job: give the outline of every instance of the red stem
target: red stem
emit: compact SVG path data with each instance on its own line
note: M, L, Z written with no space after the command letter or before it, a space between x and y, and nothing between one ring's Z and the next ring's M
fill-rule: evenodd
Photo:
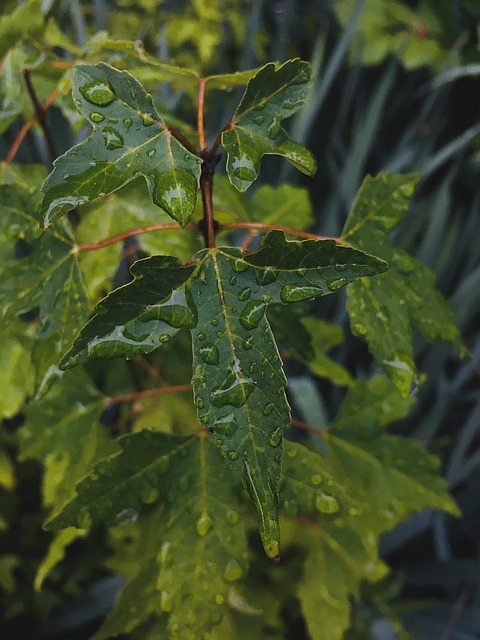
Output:
M297 427L314 434L318 436L323 439L325 438L325 434L323 430L317 428L309 424L299 420L295 418L292 418L292 424Z
M112 397L106 397L103 402L107 405L133 400L141 398L170 393L191 391L192 387L191 385L177 385L179 386L162 387L154 389L139 391Z
M326 240L328 239L333 240L338 244L342 242L341 237L327 237L302 231L287 227L276 225L263 223L243 222L238 223L226 223L222 225L222 230L227 229L255 229L260 231L275 230L281 230L288 234L308 239L321 240Z
M204 111L205 91L206 81L204 78L200 78L199 88L198 95L198 101L197 122L199 141L200 150L206 149L206 142L204 124Z
M154 231L171 230L177 230L181 227L176 223L167 223L165 224L157 224L130 230L105 239L96 243L91 243L77 246L75 251L80 252L97 250L123 240L129 237ZM197 225L190 224L183 227L185 229L198 231Z

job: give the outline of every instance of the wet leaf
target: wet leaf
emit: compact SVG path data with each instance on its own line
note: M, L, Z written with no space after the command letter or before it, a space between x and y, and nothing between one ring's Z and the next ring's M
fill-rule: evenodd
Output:
M168 614L171 637L192 640L202 636L223 617L230 587L246 570L246 545L245 534L237 513L233 482L211 439L204 432L186 436L178 436L150 431L143 431L120 438L121 452L98 463L77 488L78 495L48 524L51 529L71 525L80 527L105 521L110 523L133 522L137 519L142 503L165 502L164 511L158 525L156 555L144 564L137 577L125 587L114 610L108 617L96 638L106 638L132 629L140 623L142 618L160 611ZM138 599L141 595L143 613L139 616Z
M60 363L60 368L67 368L85 363L93 358L109 358L121 356L132 357L136 355L148 353L162 345L178 332L180 328L192 326L195 322L194 312L188 304L181 287L194 271L195 266L183 266L178 259L166 256L154 256L136 262L131 269L134 281L112 292L96 306L94 315L84 328L70 350L65 354Z
M89 306L72 234L69 224L65 220L51 233L40 233L36 219L36 213L38 198L36 193L15 185L0 185L0 228L8 248L8 259L0 269L0 321L3 328L17 324L18 318L29 312L38 313L39 324L32 352L32 360L36 368L36 386L39 392L46 390L56 376L61 374L57 366L60 356L71 343L73 337L88 315Z
M43 225L47 226L63 214L80 205L97 199L115 191L139 175L143 175L146 179L149 192L155 204L164 209L183 226L188 222L195 205L201 160L186 149L174 137L155 109L152 98L135 78L125 71L119 71L104 63L93 65L77 65L74 70L74 83L73 96L79 110L91 123L93 131L88 139L68 151L54 162L54 169L43 185L45 195L40 211Z
M271 63L264 66L249 82L243 97L231 121L231 127L222 133L222 143L227 153L227 174L233 185L240 191L245 191L258 176L262 156L266 154L282 155L304 174L313 175L316 170L316 162L314 156L302 145L292 140L279 123L300 109L305 99L311 72L309 64L298 59L285 62L281 67Z
M359 280L347 291L347 306L353 333L364 339L378 364L383 367L404 395L408 396L416 375L413 353L412 328L416 327L429 341L440 339L450 342L462 352L462 343L451 308L437 289L433 272L420 262L405 252L392 246L387 235L400 223L409 207L410 200L419 177L415 175L380 174L375 178L367 177L361 187L343 230L342 240L350 245L386 260L391 265L387 274L367 280Z

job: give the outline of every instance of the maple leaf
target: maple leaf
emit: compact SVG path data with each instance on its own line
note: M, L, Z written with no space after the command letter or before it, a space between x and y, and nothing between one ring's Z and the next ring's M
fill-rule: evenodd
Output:
M416 377L413 355L413 339L412 330L414 325L429 340L441 339L450 342L463 353L462 343L452 310L435 285L435 275L426 266L405 252L392 246L387 235L401 222L408 208L419 175L380 174L375 177L367 177L361 187L343 229L342 241L349 245L373 254L387 261L390 267L387 274L367 280L359 280L347 290L347 306L353 333L364 339L378 364L383 367L404 395L408 395Z
M151 95L146 92L138 81L126 71L119 71L104 63L93 65L77 65L74 70L74 82L73 95L77 107L93 126L93 132L88 139L69 150L55 161L54 169L45 182L43 188L45 196L40 209L43 225L47 226L66 212L81 204L93 201L115 191L138 176L143 175L147 182L149 192L155 204L164 209L183 226L188 222L195 205L201 160L189 151L174 137L156 110Z

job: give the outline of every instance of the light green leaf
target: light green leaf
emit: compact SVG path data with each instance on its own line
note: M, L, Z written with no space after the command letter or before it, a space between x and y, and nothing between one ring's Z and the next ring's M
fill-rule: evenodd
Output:
M441 339L450 342L463 352L462 343L452 310L435 286L435 275L427 267L403 251L395 248L389 243L388 234L399 224L408 209L411 196L419 177L415 175L380 174L376 177L367 177L361 187L343 230L342 240L350 245L386 260L390 266L388 274L357 282L347 290L347 305L353 333L364 339L378 364L383 367L404 395L408 395L416 376L413 354L412 326L414 326L429 340Z
M0 68L0 133L6 131L21 111L23 106L24 84L22 74L22 68L25 64L25 53L20 49L11 49L6 55Z
M19 4L17 8L9 14L5 15L0 18L0 59L7 53L8 49L12 48L18 40L24 36L39 34L43 26L43 16L41 10L41 0L27 0L26 2Z
M4 327L15 325L22 314L38 310L39 322L36 341L32 351L32 360L36 368L36 386L40 392L46 389L55 377L60 374L57 365L60 356L71 342L73 335L83 323L89 311L89 306L71 230L68 222L64 221L51 233L41 233L36 220L37 194L15 185L0 185L0 227L4 239L8 244L8 260L0 271L2 275L0 286L0 321Z
M93 65L79 65L75 67L73 96L79 109L92 125L94 131L87 140L69 150L54 163L54 169L43 185L45 195L40 212L45 227L63 214L81 204L95 200L115 191L139 175L143 175L147 182L149 192L155 204L164 209L183 226L188 222L195 205L201 160L186 149L174 138L154 107L152 98L135 78L125 71L119 71L104 63Z
M39 460L45 467L43 482L43 499L45 505L58 509L72 497L76 483L94 461L111 450L113 446L106 430L98 421L105 408L104 400L83 372L75 372L67 375L57 383L48 396L30 404L25 410L25 421L19 431L20 455L21 460L32 458Z
M76 540L86 536L88 531L80 530L74 527L68 527L57 534L51 543L45 556L38 567L34 582L34 587L35 591L40 591L46 578L57 565L64 559L66 548Z
M262 156L266 154L274 154L283 156L299 170L311 176L316 172L316 162L314 156L302 145L291 140L279 123L300 109L305 99L310 77L310 64L294 58L280 66L270 63L264 66L249 82L244 95L232 119L230 128L222 133L222 143L227 153L227 173L232 184L240 191L245 191L258 176Z
M252 220L270 224L291 227L298 230L308 229L313 223L312 205L306 188L286 184L275 187L264 185L255 191L250 201L248 211Z
M145 431L120 438L121 452L98 463L87 477L77 485L77 495L47 526L56 528L64 526L135 520L142 502L149 504L161 500L167 502L159 524L157 556L144 564L137 577L124 589L113 612L108 616L96 639L105 638L120 632L131 631L144 617L161 612L168 613L171 637L192 640L205 635L211 627L222 619L230 585L244 574L246 567L246 545L245 534L235 507L234 485L211 439L203 432L187 436L177 436L151 431ZM141 601L141 611L139 616L139 596Z
M0 333L0 338L2 345L0 352L0 389L2 389L2 401L0 407L0 418L12 418L20 409L25 399L33 392L34 382L34 370L31 360L32 338L32 331L29 326L10 327L6 332Z
M135 281L112 292L96 306L94 316L86 325L70 350L65 354L60 363L61 368L67 368L82 364L93 358L126 356L131 357L135 355L148 353L160 346L178 332L181 327L193 325L196 321L194 312L188 304L181 287L194 271L195 266L183 266L177 258L165 256L153 256L136 262L131 269Z

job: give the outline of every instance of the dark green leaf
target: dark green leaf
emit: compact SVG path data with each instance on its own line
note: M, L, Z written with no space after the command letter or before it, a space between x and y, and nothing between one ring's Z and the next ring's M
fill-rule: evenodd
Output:
M347 292L347 304L353 332L364 339L378 364L383 367L404 395L408 395L416 376L413 355L412 325L416 326L428 340L442 339L450 342L462 351L462 344L451 308L436 288L434 273L424 265L403 251L395 248L389 243L388 235L402 220L408 208L418 176L380 174L374 178L367 176L358 194L343 231L342 240L357 248L375 255L387 261L391 267L386 275L356 282Z
M93 358L126 356L131 358L135 355L148 353L160 346L178 332L181 327L191 326L196 322L194 312L188 304L181 287L194 271L195 266L183 266L178 259L166 256L154 256L136 262L131 269L135 281L112 292L96 306L94 315L84 328L70 350L65 354L60 363L60 368L67 368L82 364Z
M46 227L64 213L81 204L92 201L118 189L139 175L143 175L147 182L149 192L155 204L163 208L183 226L187 223L195 205L201 160L186 149L174 138L154 107L152 98L135 78L127 72L117 70L104 63L93 65L78 65L74 71L74 99L79 109L92 125L94 131L87 140L71 149L55 162L54 169L42 187L45 195L41 208L42 221Z
M304 174L313 175L316 170L316 162L314 156L302 145L292 140L279 123L300 109L304 102L310 78L310 64L294 58L280 66L270 63L263 67L249 82L244 95L233 117L230 128L222 133L222 143L227 153L227 173L232 184L240 191L245 191L258 176L262 156L266 154L274 154L283 156Z

